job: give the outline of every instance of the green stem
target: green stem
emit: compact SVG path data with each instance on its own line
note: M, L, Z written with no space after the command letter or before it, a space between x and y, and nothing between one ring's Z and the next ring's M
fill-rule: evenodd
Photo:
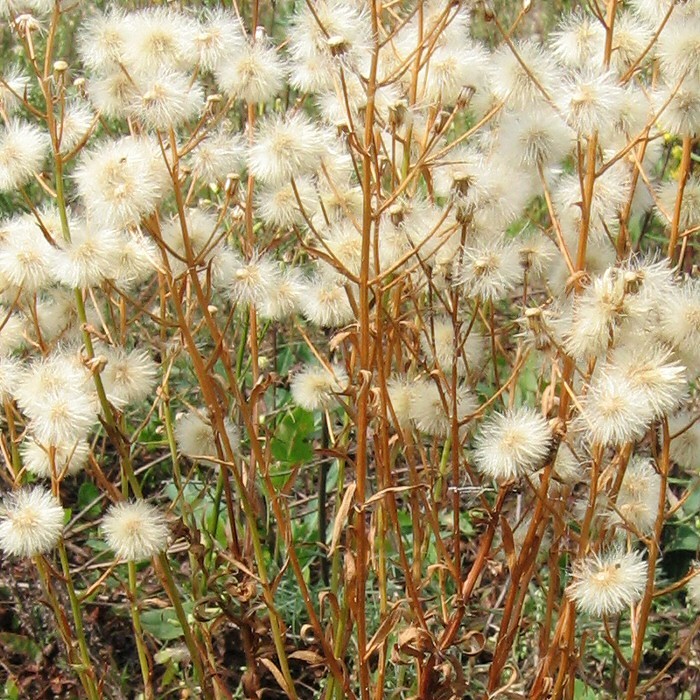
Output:
M58 546L60 560L67 591L69 596L80 657L84 672L83 681L86 691L90 700L98 700L101 696L96 685L94 669L89 653L85 636L80 605L74 586L64 542L60 540Z
M202 697L207 698L214 697L203 666L199 648L195 640L185 611L182 605L180 594L176 586L167 554L163 552L158 555L157 559L162 574L163 584L173 606L184 635L186 645L190 654L195 671L195 675L200 686Z
M152 700L154 696L150 676L150 668L144 641L144 635L137 603L137 590L136 567L134 561L128 561L128 570L130 601L130 609L139 661L144 684L144 695L147 700Z

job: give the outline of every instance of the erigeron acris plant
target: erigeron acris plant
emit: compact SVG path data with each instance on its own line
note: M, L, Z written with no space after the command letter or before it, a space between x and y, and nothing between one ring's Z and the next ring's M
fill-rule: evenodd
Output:
M6 0L0 9L18 61L0 75L0 304L0 362L5 500L0 510L0 547L9 560L31 558L53 613L66 656L88 698L111 697L120 670L98 664L100 632L87 615L95 595L125 591L145 698L172 692L156 666L174 650L147 625L155 606L172 610L185 692L206 698L257 697L271 688L295 699L311 684L318 698L571 697L593 661L586 643L592 629L603 637L618 665L603 681L630 700L663 683L664 670L643 665L653 607L688 585L688 599L697 606L699 578L694 568L669 586L662 571L664 534L685 516L700 455L696 386L700 365L700 288L693 275L700 206L696 145L700 124L700 2L604 1L561 16L547 38L536 38L528 21L540 3L526 1L510 25L486 2L422 0L405 4L331 0L270 5L106 7L47 0ZM220 640L234 629L243 669L228 669ZM96 495L94 507L76 507L84 484ZM690 642L678 640L673 659L687 662ZM303 621L285 613L293 589Z

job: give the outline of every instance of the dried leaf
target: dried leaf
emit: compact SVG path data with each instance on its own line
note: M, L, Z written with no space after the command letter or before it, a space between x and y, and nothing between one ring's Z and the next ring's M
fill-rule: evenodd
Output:
M356 489L356 483L352 482L347 488L335 518L329 550L329 557L334 553L338 545L341 533L346 523L347 519L353 500Z
M381 623L379 627L368 643L364 659L368 660L373 653L384 641L393 629L397 619L402 611L400 610L401 602L395 604Z
M306 662L311 665L317 665L325 663L325 658L321 655L316 652L309 650L299 650L293 652L289 654L289 658L294 659L298 659Z
M512 529L504 516L500 516L500 521L503 545L509 569L512 572L516 564L514 541Z
M264 658L260 658L259 660L261 664L265 666L272 674L280 687L283 689L288 696L291 696L290 688L288 686L281 672L277 667L271 660Z
M420 627L411 626L401 631L398 638L397 645L401 653L417 658L422 658L425 654L430 653L435 649L434 641L429 633Z

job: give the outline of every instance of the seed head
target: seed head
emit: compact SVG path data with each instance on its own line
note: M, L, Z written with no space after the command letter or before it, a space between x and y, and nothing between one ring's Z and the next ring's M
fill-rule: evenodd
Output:
M111 506L103 518L101 528L109 547L114 551L118 558L128 561L139 561L151 557L166 549L169 531L164 515L155 507L142 500L138 500L133 502L116 504Z
M525 473L532 472L542 465L548 454L552 439L551 432L546 420L532 408L522 407L517 409L508 411L504 414L495 413L483 424L476 438L475 445L474 460L478 469L488 477L500 480L514 479Z
M6 496L0 508L0 547L6 554L24 557L31 557L37 554L49 552L57 543L63 531L64 511L55 496L40 486L22 489Z
M574 601L578 610L599 617L620 613L628 606L637 602L641 597L645 588L648 567L640 552L624 552L618 549L612 549L600 555L595 553L574 563L571 582L566 591L570 599Z

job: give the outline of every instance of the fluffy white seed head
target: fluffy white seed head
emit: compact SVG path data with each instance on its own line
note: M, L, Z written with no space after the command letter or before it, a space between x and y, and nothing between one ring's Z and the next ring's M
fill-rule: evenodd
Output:
M90 77L87 85L87 89L90 101L98 113L108 118L117 119L126 118L131 112L131 106L139 96L137 86L132 78L117 67L112 71L105 74L100 74Z
M602 57L605 40L605 33L604 28L596 18L586 12L574 12L565 17L551 36L553 52L559 61L567 67L580 69L584 68Z
M696 413L689 411L682 411L669 418L668 424L671 437L670 448L670 458L682 468L692 473L697 472L700 467L700 422Z
M387 384L387 389L389 402L393 411L389 411L392 422L395 419L400 427L404 428L409 426L411 420L416 384L413 380L408 377L397 375L390 378Z
M127 30L126 15L122 11L112 8L109 12L97 14L84 20L77 38L77 44L78 52L86 68L96 71L103 71L115 68L119 61L123 60L124 47Z
M545 166L551 163L556 164L573 148L574 134L564 121L550 106L544 104L523 112L510 112L503 117L500 125L498 146L501 150L504 161L518 164L522 167Z
M342 280L336 276L322 274L314 277L308 284L307 291L301 301L301 312L309 322L322 327L337 327L350 323L356 318L348 299L348 295Z
M32 216L24 215L5 223L4 227L5 235L0 242L0 277L6 285L11 285L31 293L47 287L56 280L57 263L57 251L48 241Z
M468 296L479 298L485 301L497 301L501 299L516 286L522 277L522 270L518 248L512 243L498 238L489 240L485 238L471 246L464 248L460 255L461 263L458 267L455 280L457 284L461 285Z
M119 503L111 506L102 520L101 528L109 548L113 550L118 558L127 561L138 561L149 558L165 550L169 534L167 523L162 511L142 500L132 502Z
M45 444L57 444L74 442L84 438L93 425L97 422L97 418L94 397L90 392L71 389L67 390L52 392L46 395L42 404L34 407L29 427L31 432L38 442Z
M307 176L296 177L293 186L291 182L269 185L256 188L255 196L256 206L255 212L258 217L268 225L286 228L295 224L300 225L305 223L304 214L309 218L313 217L318 208L318 195L313 180Z
M142 217L149 214L154 210L164 193L165 175L159 149L156 143L146 138L128 136L100 144L84 155L75 173L78 191L93 219L120 228L138 223Z
M693 605L700 608L700 568L697 568L695 573L688 582L687 587L688 596Z
M109 401L116 407L120 409L127 405L143 401L150 397L157 380L158 366L147 352L142 350L134 350L128 351L124 348L118 347L100 348L99 352L106 357L107 362L101 374L102 381Z
M16 386L21 375L21 366L19 362L13 358L0 355L0 403L12 398ZM5 330L4 329L0 330L0 338ZM2 314L2 310L0 307L0 314Z
M239 174L243 167L245 151L242 136L231 133L224 128L209 134L188 154L186 161L192 173L192 177L208 183L222 181L229 175Z
M658 512L661 484L661 479L650 458L634 455L630 461L626 469L616 502L616 510L611 512L610 517L611 522L622 522L631 524L637 531L647 535L653 530Z
M497 97L508 102L513 109L523 109L541 101L544 97L542 90L551 95L557 86L558 74L556 64L537 42L530 40L514 42L517 57L508 45L504 45L495 52L491 66L491 75L493 83L493 90ZM526 71L522 64L528 67Z
M207 465L215 465L218 458L217 440L212 424L198 412L192 410L178 416L175 425L175 437L178 448L183 455ZM225 431L230 445L234 452L238 451L240 443L240 434L237 428L227 416L224 420ZM222 443L223 454L226 458L225 447Z
M198 55L198 64L203 70L214 71L229 57L241 50L245 40L239 18L232 12L222 8L208 10L200 24L194 39L194 45Z
M575 562L572 571L572 580L566 590L568 597L575 603L578 610L597 617L617 614L640 599L645 589L648 565L639 552L624 552L616 548L599 555L595 553Z
M285 75L285 67L276 49L264 40L256 40L255 43L246 42L243 47L231 55L221 59L215 70L215 77L220 88L228 96L241 99L250 104L266 102L272 99L282 88Z
M255 141L248 150L248 167L251 174L257 179L269 184L281 184L294 177L313 171L318 167L319 161L324 152L324 134L306 117L301 114L294 114L287 116L273 116L266 119L256 132Z
M615 232L619 224L619 214L629 199L630 182L629 171L626 164L619 162L606 170L595 179L591 204L590 225L591 241L608 242L609 232ZM560 223L573 231L578 231L581 223L581 183L577 175L564 175L558 181L553 193L554 206L560 218Z
M18 110L22 103L22 100L27 96L30 84L30 78L18 67L10 67L4 72L0 86L0 105L7 115L12 115Z
M40 478L61 478L66 475L72 475L82 471L87 463L90 450L88 442L82 439L76 442L45 446L30 438L23 442L20 451L24 468L30 473Z
M687 280L670 293L667 299L668 309L672 309L673 313L664 313L660 315L657 331L659 336L662 341L671 345L686 366L694 372L700 370L700 284L694 280Z
M466 95L469 90L479 90L484 82L484 76L488 73L490 54L484 47L477 43L465 40L459 44L437 46L420 72L418 80L419 90L418 98L422 104L439 104L444 107L453 105Z
M96 120L95 114L87 103L74 101L67 104L64 111L63 116L59 126L60 146L61 150L65 153L70 151L80 143L85 141Z
M218 227L220 223L216 214L213 210L196 207L185 209L185 222L189 244L194 260L188 259L188 252L182 223L178 215L174 215L162 228L162 236L168 250L168 259L170 268L174 276L179 276L187 272L190 265L204 266L213 261L215 252L220 252L220 242L223 234Z
M198 58L197 48L195 44L195 38L198 33L197 23L186 15L164 7L152 7L140 11L128 14L126 18L126 30L123 36L123 45L122 58L132 72L154 72L163 68L169 69L186 70L194 66Z
M616 371L627 381L632 390L641 392L652 409L654 418L660 418L675 410L684 398L688 387L685 367L673 359L672 355L667 349L657 346L645 344L635 347L622 346L613 353L611 363Z
M656 50L663 72L668 80L676 82L687 77L694 78L700 77L700 17L677 17L672 18L664 28L658 39Z
M532 408L522 407L518 409L508 411L504 414L495 413L483 424L476 438L474 457L475 465L480 472L493 479L502 480L514 479L526 473L530 473L540 467L548 455L552 439L551 432L546 420Z
M56 445L74 443L84 438L89 430L97 420L97 402L95 390L89 373L80 362L78 355L59 352L47 358L33 363L23 375L15 393L19 406L30 419L30 431L37 441L45 445Z
M457 372L462 375L468 372L474 372L480 368L486 349L486 338L473 329L467 338L463 337L469 324L462 323L455 353L455 340L454 327L450 317L438 317L433 320L431 325L426 327L421 337L421 346L424 354L431 362L435 362L445 373L451 373L453 364L453 357L457 359Z
M289 52L292 62L290 77L298 89L314 91L329 84L342 67L350 75L357 72L366 61L371 43L371 27L368 13L355 4L336 0L321 0L313 4L313 13L308 5L303 5L293 18L289 31Z
M687 77L679 87L672 81L654 94L654 105L659 115L658 120L661 127L670 133L681 137L686 136L696 136L700 131L700 79L696 77Z
M306 286L304 278L301 272L293 268L280 270L276 277L276 281L268 287L268 294L258 307L258 312L261 318L272 320L280 320L292 316L300 307L302 298L306 292Z
M700 177L692 175L687 178L684 188L680 209L679 228L681 232L700 225ZM675 179L661 183L657 190L657 210L662 220L669 226L672 222L679 190L679 184Z
M617 373L607 372L598 376L581 402L583 413L581 424L586 430L590 441L602 445L621 445L642 437L653 417L653 410L643 392L630 387L627 379Z
M105 280L111 278L114 273L116 263L121 251L122 238L114 229L101 227L94 221L85 221L72 228L70 241L61 241L59 250L54 254L54 277L61 283L72 288L85 288L98 286Z
M178 128L189 121L196 120L201 113L205 104L204 91L200 83L192 80L190 76L183 72L170 69L162 69L156 73L135 77L136 90L127 107L129 114L138 120L148 128L156 130L167 130L171 128Z
M290 389L294 402L299 406L310 411L326 409L330 407L336 399L336 395L343 392L347 386L349 381L347 373L340 365L334 365L329 369L322 365L316 364L309 364L300 371L294 374L290 381Z
M136 286L146 281L159 267L159 252L155 245L141 233L133 233L120 236L121 243L119 253L115 263L113 274L116 285L122 289Z
M413 399L410 410L410 416L418 430L429 435L442 438L448 435L452 429L452 401L449 393L443 388L442 393L436 382L431 379L425 379L414 384ZM457 420L461 422L469 416L478 410L478 401L472 392L464 386L457 386ZM460 426L460 433L464 431L468 426Z
M49 141L48 136L35 125L15 119L0 130L0 191L6 192L11 191L26 184L34 174L40 171L48 151Z
M649 24L639 19L635 13L624 10L616 17L612 42L612 62L619 73L624 73L637 62L652 40L653 32Z
M590 71L575 72L568 76L563 86L559 100L559 104L571 127L581 136L589 136L600 131L613 120L621 102L623 94L613 74L609 73L602 74Z
M29 557L51 551L58 542L63 530L64 510L54 495L40 486L22 489L6 496L0 506L0 548L8 555L23 557Z
M255 251L249 259L245 260L241 258L232 259L229 268L223 273L226 277L228 291L232 301L242 304L251 304L257 307L263 306L266 300L272 296L274 288L278 285L280 277L280 269L278 263L266 254L262 254Z

